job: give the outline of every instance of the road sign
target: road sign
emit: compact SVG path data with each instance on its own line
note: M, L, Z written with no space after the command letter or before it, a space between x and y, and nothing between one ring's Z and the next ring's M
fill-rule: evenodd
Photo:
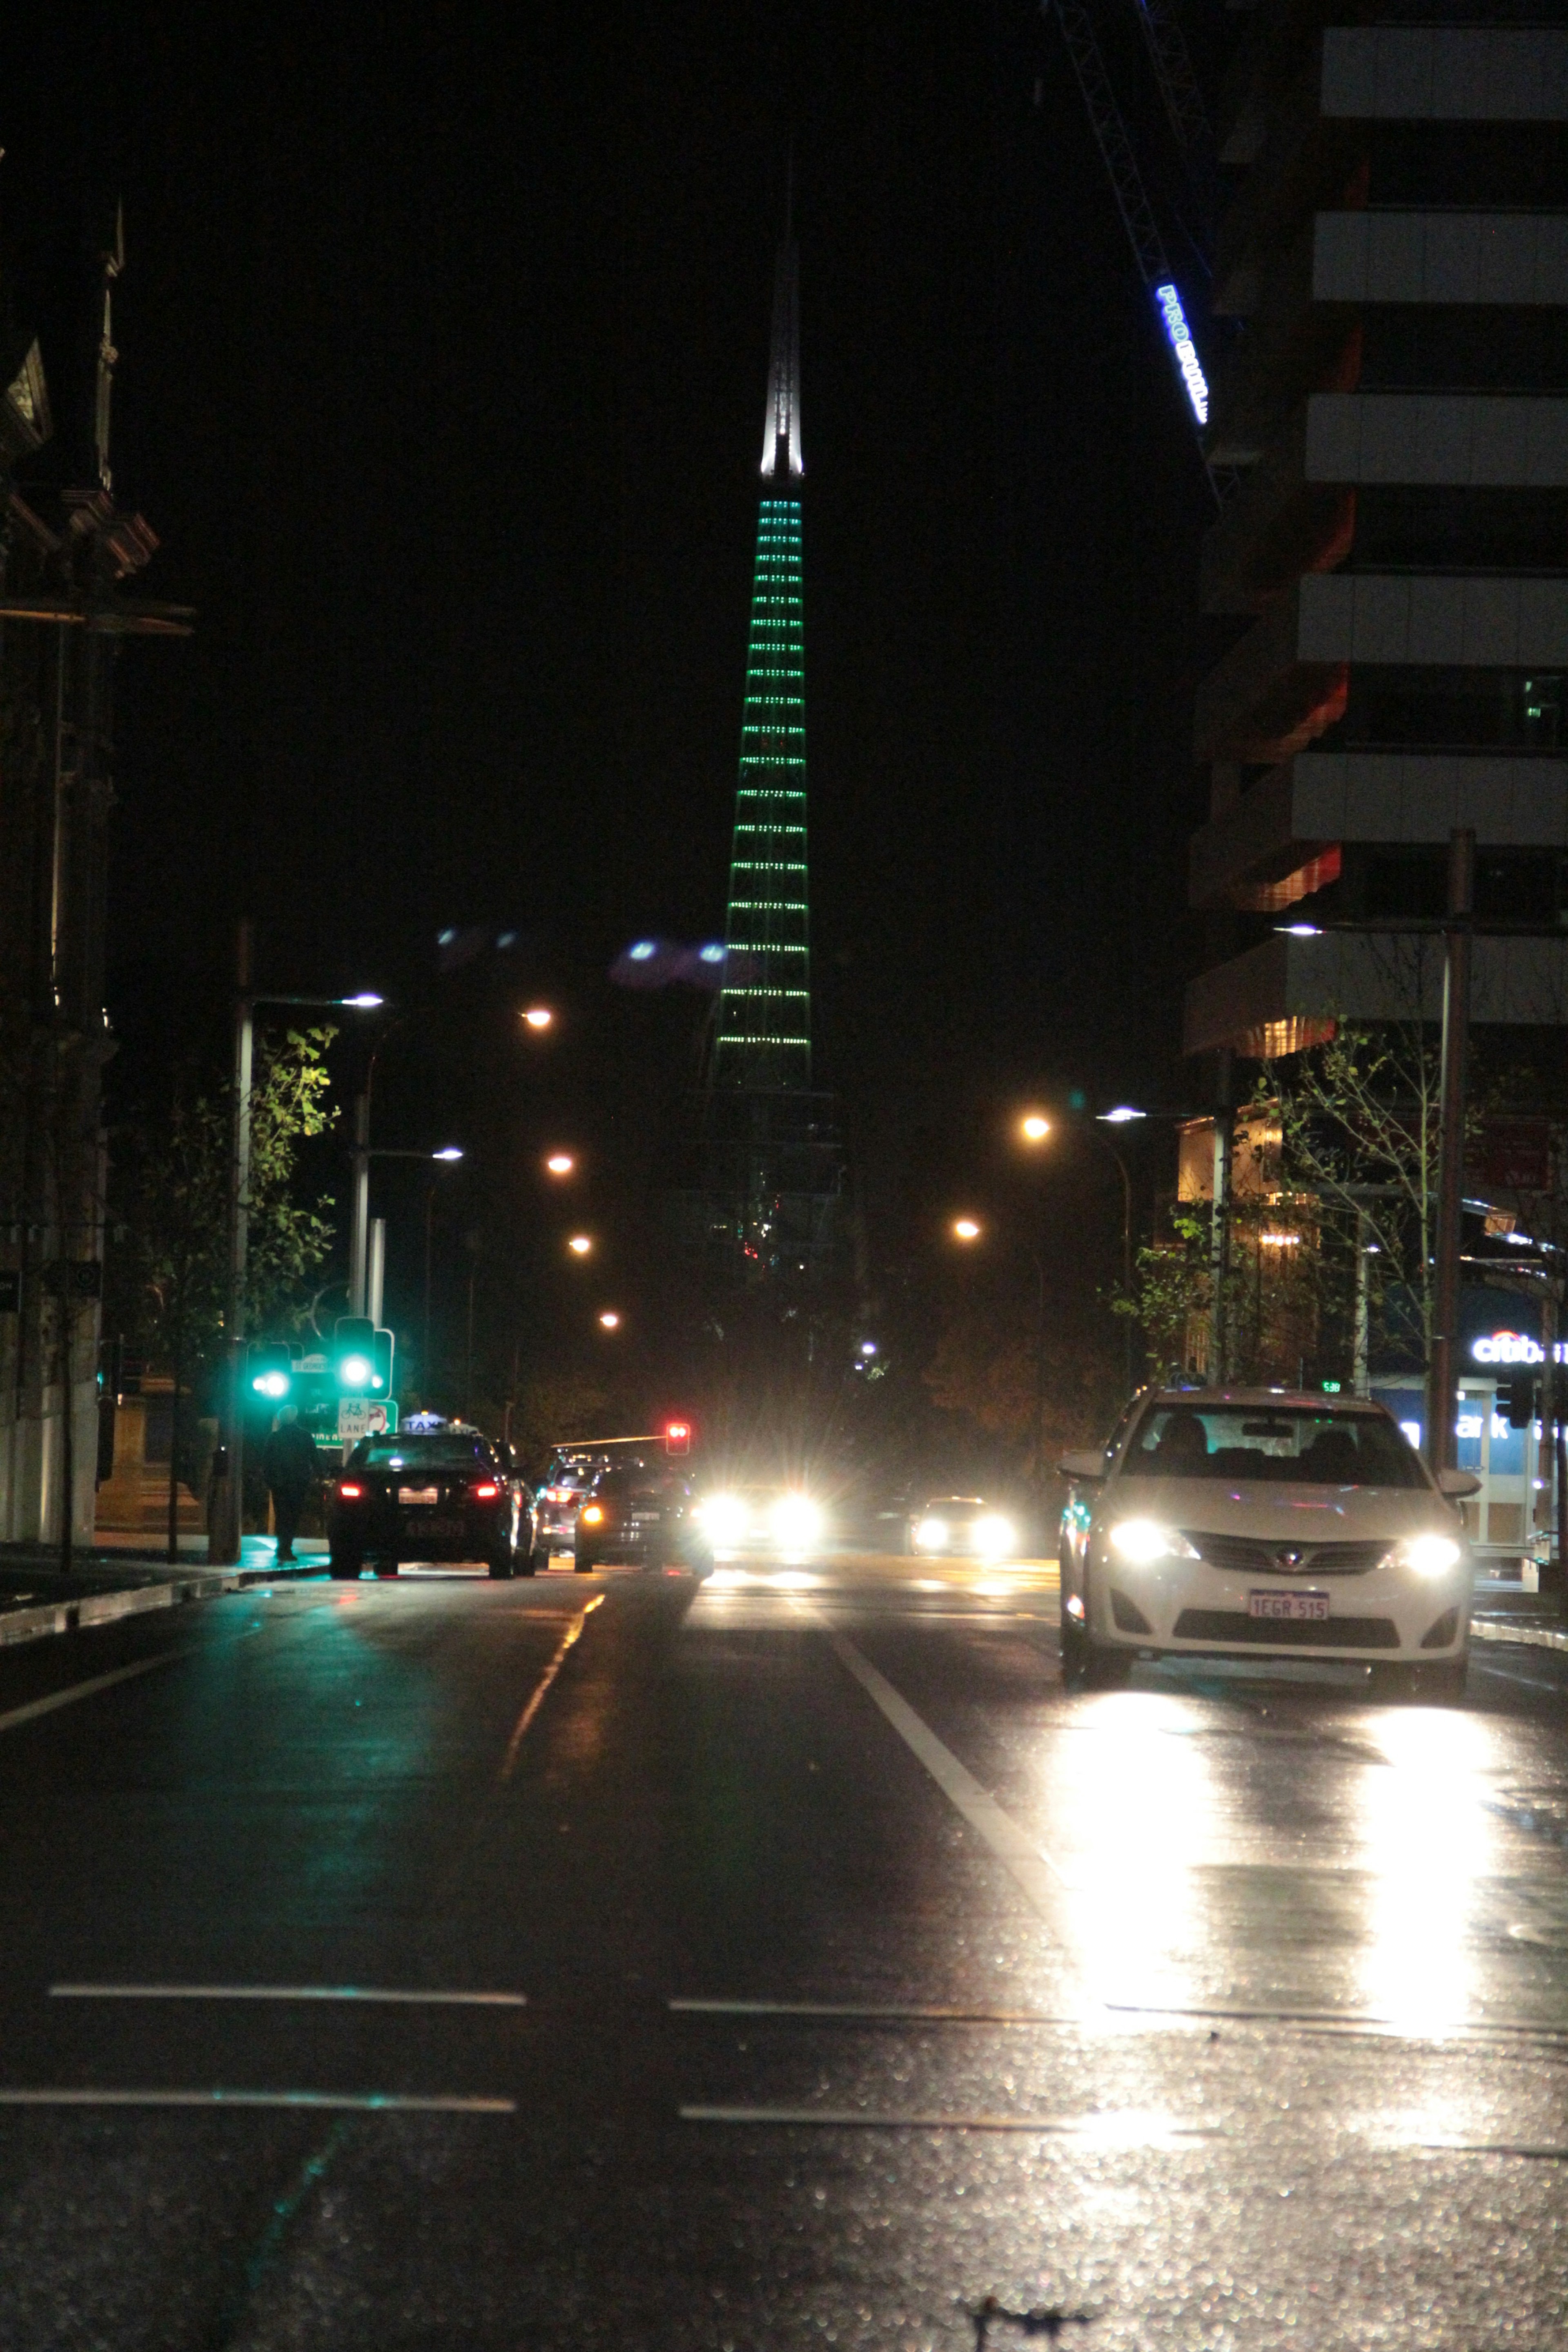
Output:
M345 1444L351 1444L368 1434L395 1431L397 1423L397 1408L395 1401L384 1402L360 1397L348 1397L340 1399L338 1408L338 1437Z

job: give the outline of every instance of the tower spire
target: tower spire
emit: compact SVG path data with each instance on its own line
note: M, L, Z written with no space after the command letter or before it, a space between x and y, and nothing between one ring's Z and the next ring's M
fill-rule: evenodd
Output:
M770 366L761 475L771 482L780 471L795 480L804 476L800 418L798 257L793 236L793 157L790 164L784 233L780 245L775 269Z

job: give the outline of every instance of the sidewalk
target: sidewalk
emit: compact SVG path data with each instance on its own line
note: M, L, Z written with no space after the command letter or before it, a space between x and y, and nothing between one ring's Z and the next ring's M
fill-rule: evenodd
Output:
M1472 1639L1488 1642L1514 1643L1568 1652L1568 1624L1561 1598L1552 1593L1542 1594L1521 1584L1506 1583L1489 1578L1477 1578L1471 1625Z
M205 1537L193 1538L179 1564L172 1565L141 1538L100 1538L75 1556L71 1575L60 1574L58 1549L35 1545L0 1544L0 1647L112 1622L123 1617L233 1591L277 1577L293 1579L324 1570L327 1547L322 1540L302 1542L297 1562L278 1569L274 1538L246 1536L239 1565L214 1569L205 1563Z

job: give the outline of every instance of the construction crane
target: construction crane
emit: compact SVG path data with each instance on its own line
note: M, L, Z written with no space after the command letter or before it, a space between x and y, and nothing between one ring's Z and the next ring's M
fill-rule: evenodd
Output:
M1092 19L1083 0L1042 0L1042 14L1058 20L1139 271L1155 304L1190 412L1206 476L1216 504L1223 504L1228 483L1209 462L1201 442L1209 407L1208 386L1163 241L1123 119L1110 81ZM1179 140L1175 113L1180 110L1199 154L1207 122L1180 28L1173 25L1163 0L1135 0L1153 56L1155 33L1146 21L1152 12L1161 17L1160 36L1167 60L1179 49L1180 67L1172 69L1170 95L1163 76L1160 83ZM1184 97L1183 68L1191 91L1191 104ZM1163 40L1167 29L1174 34L1174 44Z

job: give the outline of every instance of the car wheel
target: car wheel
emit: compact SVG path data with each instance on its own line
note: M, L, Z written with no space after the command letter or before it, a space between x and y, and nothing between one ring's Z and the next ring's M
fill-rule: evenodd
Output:
M488 1556L487 1564L489 1577L493 1580L510 1580L516 1572L516 1555L508 1548Z
M1060 1626L1060 1657L1061 1677L1065 1684L1073 1685L1084 1679L1087 1664L1087 1639L1081 1623L1063 1610Z
M548 1570L551 1554L549 1548L536 1546L531 1553L527 1573L533 1574Z
M1438 1705L1458 1705L1462 1703L1466 1693L1468 1659L1460 1660L1418 1668L1418 1685L1420 1695Z
M1378 1662L1370 1667L1370 1685L1373 1696L1386 1703L1399 1703L1410 1699L1415 1694L1419 1669L1407 1664Z
M359 1580L363 1563L360 1555L344 1550L334 1549L330 1553L329 1572L331 1578L337 1580Z
M590 1552L576 1551L574 1555L574 1569L576 1573L584 1574L595 1572L598 1565L597 1556Z
M398 1566L395 1560L389 1563L377 1565L374 1572L379 1580L395 1580L398 1574Z
M532 1577L537 1573L539 1563L539 1555L535 1553L519 1553L516 1557L516 1573L521 1576Z

